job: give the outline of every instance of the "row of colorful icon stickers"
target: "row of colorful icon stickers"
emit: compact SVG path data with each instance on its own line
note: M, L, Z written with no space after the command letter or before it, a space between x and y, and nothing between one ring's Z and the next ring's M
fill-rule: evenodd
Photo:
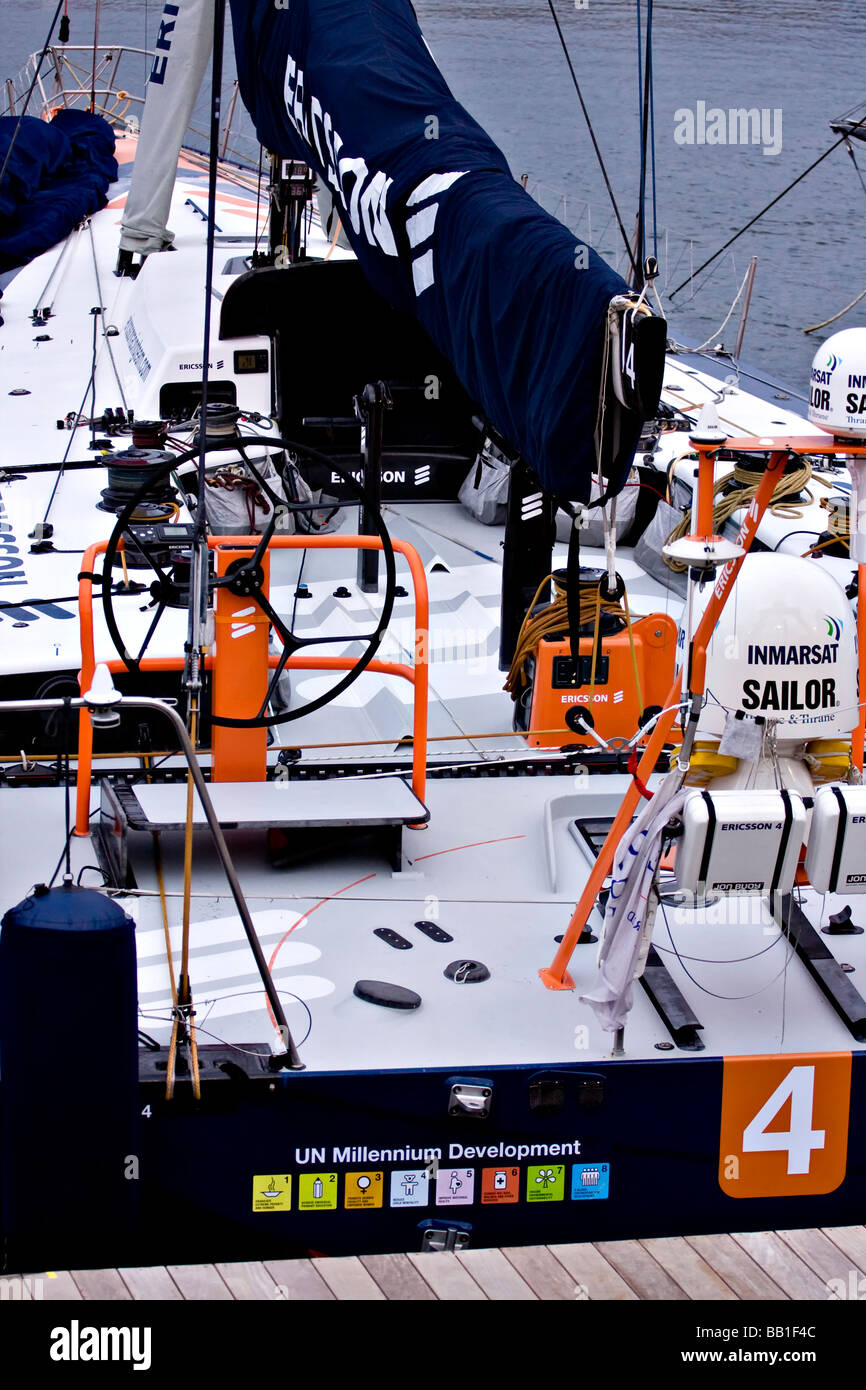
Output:
M394 1169L388 1176L382 1171L354 1171L343 1174L342 1205L344 1209L382 1208L387 1190L390 1207L427 1207L432 1198L436 1206L467 1206L476 1203L494 1205L520 1202L547 1202L595 1199L607 1198L609 1191L609 1164L571 1164L570 1181L567 1165L486 1168L479 1170L442 1165L435 1169ZM297 1210L304 1211L336 1209L340 1204L340 1185L338 1172L313 1172L297 1175ZM274 1174L253 1178L253 1208L254 1212L292 1210L293 1176Z

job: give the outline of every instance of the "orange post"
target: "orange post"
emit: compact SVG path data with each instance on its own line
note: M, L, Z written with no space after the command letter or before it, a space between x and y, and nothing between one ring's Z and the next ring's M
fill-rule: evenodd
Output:
M550 966L538 972L545 985L553 989L574 989L574 983L567 970L574 948L594 906L598 893L611 866L615 850L632 819L640 794L637 783L648 779L676 718L682 684L682 667L665 702L666 713L658 720L603 846L596 860L562 941ZM702 693L705 670L705 649L723 609L745 554L724 565L693 639L693 693ZM787 454L786 449L772 453L756 494L740 527L738 542L748 551L773 492ZM753 450L761 447L751 439L748 443Z
M251 718L259 713L267 693L270 620L252 597L237 596L227 588L217 588L215 606L215 659L212 664L212 701L214 715L236 718ZM215 782L265 781L267 774L267 728L238 729L214 724L211 738L212 760L211 780ZM216 551L216 573L221 577L239 556L220 547ZM264 573L263 592L267 596L270 564L266 552L261 562Z
M858 690L859 712L858 725L852 733L852 763L862 774L864 766L864 746L866 730L866 564L859 563L858 570L857 645L858 649Z
M719 445L696 442L698 457L697 508L697 535L702 539L712 539L714 534L713 508L714 498L714 461Z
M91 687L95 669L93 632L92 595L92 581L84 576L93 573L96 556L105 551L105 542L90 546L84 553L79 581L78 598L81 657L81 668L79 674L79 688L82 695ZM92 764L93 732L89 712L83 708L79 713L79 732L76 789L76 818L74 832L76 836L85 836L89 833L91 768ZM82 767L86 768L86 776L82 776Z

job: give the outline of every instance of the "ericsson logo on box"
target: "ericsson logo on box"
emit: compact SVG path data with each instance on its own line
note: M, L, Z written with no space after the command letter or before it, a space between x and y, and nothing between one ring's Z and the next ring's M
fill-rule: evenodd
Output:
M738 823L722 824L719 828L723 831L756 832L761 831L775 830L783 828L781 822L775 823L766 822L757 824L747 823Z

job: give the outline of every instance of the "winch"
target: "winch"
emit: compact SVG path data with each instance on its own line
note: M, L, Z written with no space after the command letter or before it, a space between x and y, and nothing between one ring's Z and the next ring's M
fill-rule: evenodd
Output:
M101 510L119 514L131 497L175 455L161 449L138 447L134 445L128 449L112 454L108 466L108 486L101 492L102 500L98 505ZM163 472L145 495L146 502L167 503L169 514L173 506L176 495L169 476Z

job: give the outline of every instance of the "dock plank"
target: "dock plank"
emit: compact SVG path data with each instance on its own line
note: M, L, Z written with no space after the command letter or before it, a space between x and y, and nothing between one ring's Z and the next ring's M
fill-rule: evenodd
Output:
M241 1262L219 1263L214 1267L228 1287L234 1299L241 1301L275 1301L279 1298L276 1283L260 1262Z
M824 1233L849 1259L854 1266L861 1272L866 1274L866 1226L852 1226L851 1227L825 1228Z
M181 1301L183 1296L165 1267L151 1266L149 1267L133 1267L119 1268L118 1272L129 1291L134 1301Z
M827 1299L826 1286L778 1235L773 1232L732 1232L732 1237L779 1285L794 1300Z
M486 1300L486 1295L454 1253L447 1251L410 1253L408 1258L440 1301L453 1301Z
M83 1299L88 1300L131 1301L132 1295L116 1269L104 1269L102 1270L71 1270L71 1275L80 1292Z
M268 1301L416 1301L731 1300L754 1301L825 1300L835 1295L830 1280L840 1280L846 1286L840 1297L858 1297L866 1279L866 1226L727 1233L556 1245L472 1249L455 1252L415 1252L324 1258L66 1271L0 1277L1 1300Z
M213 1265L171 1265L166 1267L173 1281L179 1289L184 1300L189 1301L232 1301L233 1296L228 1286Z
M329 1286L337 1299L369 1301L384 1300L385 1295L364 1267L359 1258L355 1256L341 1256L343 1257L321 1258L314 1261L317 1271Z
M82 1295L71 1275L68 1271L50 1272L32 1277L41 1279L41 1299L45 1301L76 1301L82 1299Z
M309 1258L296 1260L270 1260L264 1262L264 1267L277 1284L277 1297L287 1300L320 1301L333 1301L335 1296Z
M31 1288L31 1276L12 1275L0 1277L0 1298L3 1302L32 1301Z
M575 1282L571 1298L587 1298L594 1301L610 1300L623 1301L638 1299L635 1291L596 1247L588 1242L548 1246L549 1251L563 1266Z
M815 1229L794 1230L779 1230L778 1235L814 1272L825 1283L825 1297L829 1292L826 1286L829 1280L841 1280L846 1286L851 1265L850 1259L820 1230Z
M737 1295L723 1278L701 1255L681 1237L662 1237L642 1240L638 1242L686 1292L691 1299L723 1300L736 1301Z
M575 1296L575 1281L548 1247L507 1247L501 1252L514 1267L540 1300L572 1301Z
M511 1263L505 1257L499 1249L490 1248L467 1249L458 1255L459 1260L490 1300L537 1301L537 1296Z
M596 1242L595 1247L605 1260L612 1264L640 1298L648 1300L687 1300L689 1295L635 1239L612 1242Z
M394 1301L436 1301L436 1295L405 1254L383 1254L372 1256L361 1256L361 1262L383 1293L386 1299Z
M760 1265L727 1234L686 1237L691 1246L715 1269L742 1301L776 1301L787 1300L788 1296Z

